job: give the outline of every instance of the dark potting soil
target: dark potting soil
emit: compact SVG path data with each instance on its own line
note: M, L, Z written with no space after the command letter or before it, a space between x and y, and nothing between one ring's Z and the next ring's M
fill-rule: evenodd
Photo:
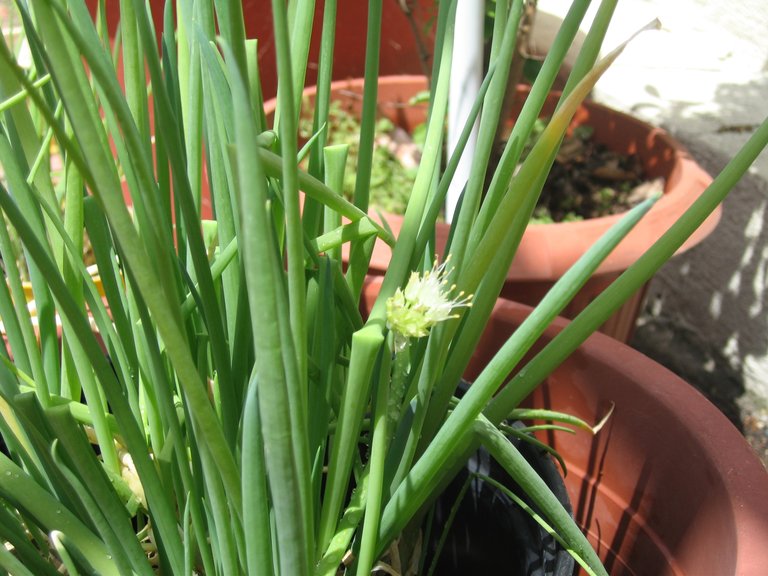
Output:
M578 126L565 137L553 166L546 181L532 219L532 223L547 223L582 220L622 213L664 188L663 179L647 180L638 156L616 152L593 140L591 126ZM419 126L410 134L383 117L377 122L370 192L370 202L373 209L400 215L404 213L420 159L425 130L423 125ZM328 144L345 144L349 146L343 193L351 199L357 172L356 167L360 129L360 121L335 100L329 111ZM526 156L547 125L548 119L538 119L523 152L522 159ZM306 140L313 135L311 117L303 117L300 123L300 136ZM491 159L489 173L493 171L505 143L500 141Z
M564 139L543 189L534 213L534 222L545 223L582 220L612 215L624 212L663 189L664 179L646 180L640 160L636 155L625 155L612 150L592 139L592 129L587 126L580 126ZM543 122L538 130L543 130Z

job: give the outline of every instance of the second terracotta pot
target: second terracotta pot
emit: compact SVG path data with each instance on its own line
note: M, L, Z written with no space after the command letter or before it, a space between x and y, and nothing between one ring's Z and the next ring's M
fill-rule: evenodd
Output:
M594 140L624 154L636 154L641 160L646 176L650 179L661 177L666 181L664 195L641 222L603 263L562 314L572 318L582 310L665 232L708 186L712 179L675 140L663 131L635 118L592 102L585 102L575 115L572 126L588 125L594 128ZM576 222L549 224L532 224L526 230L502 291L503 297L530 305L536 305L557 279L612 225L620 219L621 214ZM426 121L427 104L411 105L408 100L428 87L424 76L392 76L379 79L378 113L408 131ZM643 298L645 289L641 289L602 326L601 331L621 341L629 341ZM363 79L333 82L331 96L353 115L361 113ZM380 240L376 245L371 263L371 274L382 274L387 270L392 250ZM684 245L678 253L685 251L700 242L715 228L720 216L718 209ZM448 225L439 223L436 230L438 248L442 251L448 236ZM386 215L387 221L397 235L402 223L402 216ZM557 101L553 95L547 102L542 114L550 115ZM316 89L310 87L304 92L308 102L312 102Z

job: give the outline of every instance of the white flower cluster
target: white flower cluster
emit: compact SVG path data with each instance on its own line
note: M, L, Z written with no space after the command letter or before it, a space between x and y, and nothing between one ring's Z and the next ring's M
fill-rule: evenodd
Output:
M466 296L460 291L453 299L450 294L456 289L455 285L448 286L446 267L450 259L450 255L442 264L434 263L433 268L422 275L413 271L404 290L398 288L395 294L387 300L387 327L395 333L395 350L400 351L407 345L408 339L424 337L435 324L459 316L451 312L457 307L470 307L472 295Z

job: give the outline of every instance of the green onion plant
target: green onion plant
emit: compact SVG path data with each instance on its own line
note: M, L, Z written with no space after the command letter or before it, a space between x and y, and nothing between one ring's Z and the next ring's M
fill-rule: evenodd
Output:
M606 574L598 557L574 522L507 438L505 421L525 396L663 264L727 194L768 141L768 125L764 123L707 191L662 238L553 341L517 372L527 351L606 256L653 204L651 199L632 210L563 277L458 401L455 391L485 326L572 114L622 47L597 60L616 0L603 0L555 115L519 168L517 161L590 1L574 0L491 178L485 178L524 1L495 1L490 65L467 126L479 118L479 143L446 254L434 254L434 224L462 148L444 161L442 154L453 38L460 32L455 0L439 1L427 131L423 154L399 237L367 215L384 0L369 0L363 109L353 202L342 198L345 146L326 146L334 42L339 1L325 0L322 21L313 24L314 0L273 0L260 17L272 19L278 71L278 107L274 117L264 117L258 39L247 39L240 0L180 0L163 4L161 34L147 2L119 0L119 31L109 36L103 0L16 0L31 54L31 65L22 68L4 41L0 43L0 211L0 255L5 263L16 262L19 238L34 291L35 315L30 314L15 267L6 265L0 295L4 345L0 350L0 570L13 574L278 574L282 576L366 574L398 553L401 534L419 532L435 497L478 447L484 446L526 492L533 512L591 574ZM311 37L319 38L321 53L312 138L301 148L297 136ZM374 241L392 245L392 260L374 298L365 281ZM99 270L103 297L81 260L86 232ZM65 168L60 183L51 178L52 153ZM215 219L202 220L201 203L210 199ZM308 169L299 169L299 158L309 154ZM371 297L364 315L358 302Z

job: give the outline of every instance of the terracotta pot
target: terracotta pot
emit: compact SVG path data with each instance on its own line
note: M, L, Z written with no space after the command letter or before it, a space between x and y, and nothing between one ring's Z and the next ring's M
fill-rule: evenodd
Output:
M600 421L613 405L613 413L603 429L594 437L580 430L574 434L560 432L540 434L540 439L553 447L564 459L568 472L564 479L575 517L611 575L662 576L764 576L768 568L768 473L738 430L715 406L685 381L637 351L598 332L590 337L524 402L528 405L569 413L593 423ZM471 382L532 310L528 307L499 298L464 377ZM533 350L539 350L565 327L569 321L558 317L546 331ZM370 307L379 293L381 279L369 277L364 292L364 307Z
M596 423L615 404L614 412L605 428L594 437L580 432L573 435L560 433L544 437L566 460L568 471L565 481L573 504L575 517L594 545L610 574L697 576L706 575L762 576L768 571L768 474L737 429L693 387L640 353L599 333L587 340L528 400L531 405L567 412ZM531 309L500 299L476 353L468 380L484 365ZM547 332L542 340L549 341L568 322L560 318Z
M398 2L386 1L382 7L382 40L380 49L379 70L381 75L400 74L421 74L429 70L429 62L422 64L414 33ZM368 3L357 0L338 0L333 66L333 79L341 79L363 76L368 12ZM271 0L243 0L243 7L247 37L259 39L259 61L264 97L270 98L276 95L277 77L271 7ZM316 2L314 29L318 32L313 35L305 86L316 84L324 2ZM408 1L412 6L419 30L422 34L427 24L437 13L437 4L431 0ZM426 44L431 45L430 38L425 38Z
M380 74L420 74L429 69L429 62L423 62L411 24L398 3L389 1L384 3L382 10L382 39L379 62ZM368 11L367 3L356 0L338 0L333 71L334 80L363 76L366 35L364 34ZM273 98L277 92L277 72L272 19L271 0L243 0L243 11L246 37L259 39L259 70L264 98ZM433 28L425 25L436 16L437 6L432 0L409 0L417 29L422 35ZM305 85L315 85L317 78L320 42L320 33L312 37ZM203 185L201 201L201 216L205 219L213 219L213 210L207 176L207 164L203 162ZM109 33L114 37L120 17L120 2L106 2L106 17ZM163 29L163 17L165 0L150 0L150 6L159 42ZM322 28L324 2L317 2L314 19L314 29L319 32ZM431 55L432 37L430 32L422 39ZM86 0L90 11L95 16L98 4L95 0ZM126 182L122 184L127 202L131 201ZM150 106L150 123L154 125L154 109ZM118 63L118 73L122 75L122 64Z
M423 62L411 24L396 1L385 1L382 7L382 39L379 62L380 74L421 74L429 71L430 62ZM333 79L357 78L364 74L364 59L366 40L366 24L368 16L368 3L357 0L338 0L333 70ZM271 0L242 0L246 37L259 39L259 68L264 98L273 98L277 92L276 58L272 20ZM317 1L315 6L314 29L306 78L306 85L316 84L324 2ZM437 5L433 0L411 0L407 3L411 6L417 30L423 35L435 27L426 25L436 17ZM119 2L106 2L106 9L108 26L111 34L115 33L119 19ZM157 32L163 31L163 7L166 0L149 0ZM431 31L422 39L431 57L432 44ZM94 15L98 2L94 0L88 0L89 9Z
M646 250L693 202L713 180L677 142L662 130L651 126L632 117L592 102L586 102L575 115L573 126L587 124L594 127L594 139L620 152L640 156L647 178L663 177L666 183L664 196L634 230L611 254L563 312L566 317L574 317ZM524 235L502 292L503 297L531 305L537 304L553 284L622 215L615 215L576 222L530 225ZM405 129L410 130L425 121L426 105L408 105L409 98L426 89L426 79L420 76L381 77L379 84L379 113ZM629 341L643 299L644 289L640 289L600 330L621 341ZM353 114L360 114L362 99L362 79L335 82L332 87L334 99L341 102ZM391 255L391 249L382 242L377 242L371 262L371 272L381 274L386 271ZM719 208L685 244L678 253L686 250L700 242L715 228L720 216ZM438 247L442 250L447 239L448 225L438 224L436 232ZM402 223L402 217L387 214L388 223L397 235ZM543 114L550 115L556 102L554 96L547 101ZM316 89L308 88L304 94L311 100ZM267 103L266 108L274 107L274 103Z

